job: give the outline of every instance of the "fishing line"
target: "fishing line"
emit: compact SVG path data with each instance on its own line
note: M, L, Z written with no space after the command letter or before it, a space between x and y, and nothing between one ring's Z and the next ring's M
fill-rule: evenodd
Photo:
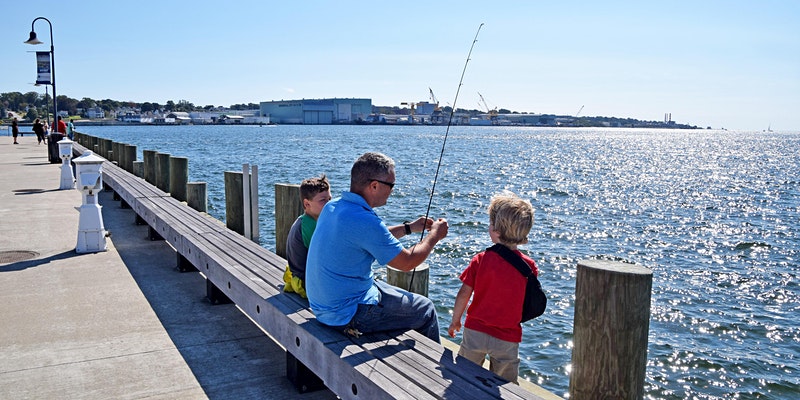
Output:
M481 23L478 28L468 53L458 85L454 100L449 117L441 149L440 156L438 161L434 179L432 186L424 220L427 221L429 216L436 185L445 149L450 127L451 127L460 91L468 64L471 58L471 54L481 29L484 23ZM413 286L414 277L416 269L416 266L412 271L409 286L409 292ZM420 238L420 243L423 239L425 234L425 229L423 229Z

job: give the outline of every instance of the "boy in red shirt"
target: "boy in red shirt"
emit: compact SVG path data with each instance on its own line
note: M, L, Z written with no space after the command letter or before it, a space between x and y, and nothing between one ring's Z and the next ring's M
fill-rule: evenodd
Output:
M518 353L523 332L520 323L527 280L523 275L496 252L485 251L474 256L466 270L460 276L462 285L456 297L452 319L448 332L452 338L462 328L461 317L466 309L467 315L464 325L463 340L458 354L481 366L488 354L490 361L490 370L510 382L517 383L520 359ZM490 222L489 233L492 242L502 244L519 254L538 277L538 270L534 261L519 251L517 245L528 243L527 236L533 224L533 209L530 203L509 192L493 196L488 210ZM472 296L472 301L467 310L467 306Z

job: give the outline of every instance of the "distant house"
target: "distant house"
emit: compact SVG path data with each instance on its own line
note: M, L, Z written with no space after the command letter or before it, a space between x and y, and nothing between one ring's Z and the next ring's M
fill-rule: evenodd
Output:
M93 108L88 108L85 112L86 117L90 119L104 119L105 117L105 112L102 108L98 107L91 107Z
M187 112L169 112L165 117L165 123L186 124L191 124L192 120Z

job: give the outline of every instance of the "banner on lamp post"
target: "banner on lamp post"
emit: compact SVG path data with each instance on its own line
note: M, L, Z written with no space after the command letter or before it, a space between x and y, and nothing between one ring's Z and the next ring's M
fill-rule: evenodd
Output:
M37 70L37 75L36 84L52 84L51 61L50 52L36 52Z

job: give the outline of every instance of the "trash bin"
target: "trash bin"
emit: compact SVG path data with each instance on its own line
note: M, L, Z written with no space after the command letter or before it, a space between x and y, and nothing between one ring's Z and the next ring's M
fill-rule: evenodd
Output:
M48 158L50 163L56 163L60 164L62 161L60 156L58 142L64 138L64 135L60 133L51 133L48 137Z

